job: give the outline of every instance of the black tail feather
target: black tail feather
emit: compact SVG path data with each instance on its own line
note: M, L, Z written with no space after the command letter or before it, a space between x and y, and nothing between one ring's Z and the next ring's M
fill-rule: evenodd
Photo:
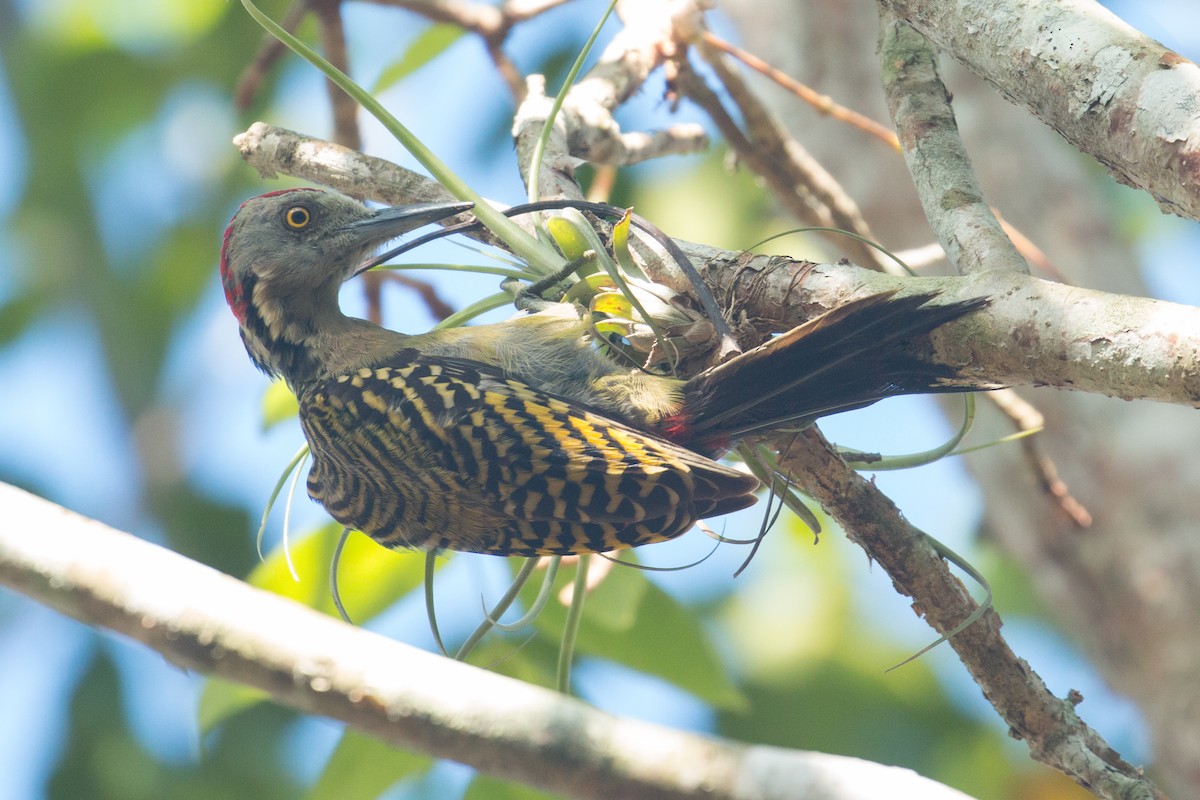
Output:
M688 381L683 406L688 417L689 433L696 443L734 440L750 433L787 425L801 425L829 414L864 407L886 397L903 394L969 391L971 387L947 385L944 381L955 376L952 369L916 359L908 350L907 342L988 304L986 297L936 305L929 304L938 293L898 296L894 291L869 296L841 306Z

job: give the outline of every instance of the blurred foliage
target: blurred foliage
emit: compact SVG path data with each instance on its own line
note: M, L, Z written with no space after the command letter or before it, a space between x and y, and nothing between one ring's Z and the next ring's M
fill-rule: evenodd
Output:
M145 749L120 721L123 717L121 692L113 662L98 649L85 676L76 689L71 705L71 725L59 764L48 790L48 796L67 798L110 798L124 800L160 800L167 797L183 800L243 800L248 797L264 800L295 797L298 789L272 755L271 745L293 715L283 709L271 708L258 715L247 715L232 722L201 760L182 765L161 762Z
M168 356L205 292L214 292L220 232L237 202L261 186L227 142L253 119L274 119L279 77L297 66L293 59L274 69L249 111L237 112L230 99L239 76L263 38L237 4L216 0L182 3L60 0L0 6L0 58L17 110L15 122L24 150L3 247L14 255L0 285L0 346L20 339L35 326L64 316L84 321L103 358L102 371L120 403L117 424L136 446L140 512L169 547L225 571L245 576L256 562L253 534L260 509L239 507L190 477L179 459L167 380ZM589 602L579 651L664 679L715 711L716 733L750 741L826 750L907 766L988 799L1083 797L1072 784L1028 763L1020 748L1007 746L1001 726L968 716L950 701L923 661L886 676L882 668L908 654L894 645L871 647L869 655L841 643L864 623L853 612L846 575L863 566L855 550L829 533L817 549L806 535L759 559L764 568L688 602L663 589L654 575L628 568L614 569ZM47 796L57 798L198 798L371 797L402 779L422 776L429 762L352 734L341 739L322 777L306 789L286 756L296 717L236 687L214 683L205 691L202 724L219 726L188 764L169 763L154 755L132 729L114 662L97 647L73 692ZM613 201L632 204L671 234L731 248L762 238L769 204L749 176L729 173L717 155L621 172ZM390 554L353 539L341 572L356 575L348 605L366 620L416 586L418 557ZM476 651L471 661L532 682L551 684L563 609L554 602L529 634L495 637ZM277 554L255 569L251 579L330 611L326 570L331 530L298 540L291 557L310 579L296 588ZM547 72L552 88L574 57L584 25L554 24L554 39L533 45L534 35L518 32L511 50L522 70ZM504 104L481 110L463 135L480 163L512 164ZM396 28L432 56L453 43L396 11ZM539 793L478 776L467 790L467 798L540 798ZM421 80L420 64L401 51L381 80ZM215 111L202 121L172 115L183 99L199 97ZM323 97L311 101L304 130L319 135L329 128ZM277 390L268 394L268 423L283 421L293 408ZM443 796L436 782L416 780L402 796ZM26 478L7 463L0 478L22 483ZM287 6L277 1L262 4L277 19ZM789 240L784 248L800 256L803 242ZM991 573L1000 595L1007 576Z

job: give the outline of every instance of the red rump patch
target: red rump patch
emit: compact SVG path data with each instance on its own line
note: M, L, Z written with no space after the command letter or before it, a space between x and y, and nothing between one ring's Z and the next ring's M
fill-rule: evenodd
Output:
M223 235L220 259L220 275L227 303L239 322L245 321L249 300L246 296L245 285L232 274L230 267L230 247L235 221L247 203L259 198L268 198L301 191L320 192L321 190L309 187L295 188L276 190L245 201L238 207Z
M684 444L690 440L692 435L690 421L685 414L675 414L663 418L657 425L659 435L672 442L679 444Z
M730 443L729 437L718 432L714 435L699 436L693 425L693 417L686 409L676 414L665 417L656 424L655 428L656 434L673 443L715 459L728 450Z

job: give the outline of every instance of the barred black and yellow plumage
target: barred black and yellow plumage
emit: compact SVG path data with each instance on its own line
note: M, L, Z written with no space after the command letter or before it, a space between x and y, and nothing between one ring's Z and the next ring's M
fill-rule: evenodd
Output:
M394 365L369 368L310 384L300 394L301 421L314 458L308 482L309 493L343 524L371 532L382 545L525 555L606 551L671 538L689 529L697 520L752 504L756 479L572 403L538 391L485 365L458 359L430 359L411 349L398 352Z
M248 200L231 221L222 250L222 280L248 352L258 367L285 378L300 399L300 420L313 457L308 492L337 520L389 546L519 555L601 552L674 538L702 520L751 505L758 481L714 460L737 438L871 403L894 394L962 389L944 382L953 371L914 358L905 343L983 305L980 300L932 305L933 296L876 295L854 301L686 382L626 369L593 350L579 316L568 305L493 325L406 336L341 314L336 291L370 249L410 228L465 210L463 203L370 211L339 194L295 189Z

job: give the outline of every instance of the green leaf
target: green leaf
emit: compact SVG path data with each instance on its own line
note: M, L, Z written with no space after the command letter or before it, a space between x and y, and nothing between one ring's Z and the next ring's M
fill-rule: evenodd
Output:
M473 779L464 795L462 800L556 800L560 796L545 793L523 785L506 782L487 775L477 774Z
M269 430L280 422L297 417L298 413L298 402L295 396L285 382L281 379L272 382L264 394L262 402L263 430Z
M360 533L352 533L343 550L338 570L343 581L342 596L352 619L359 624L369 620L422 584L425 554L413 551L394 551L381 547ZM330 523L291 545L291 557L300 581L293 580L280 547L271 552L248 576L247 583L294 600L332 616L336 616L329 582L331 559L341 529L340 525ZM211 678L206 684L199 701L198 716L201 731L206 732L229 717L269 698L265 692Z
M613 252L617 262L626 275L643 280L648 280L644 272L634 259L630 247L629 240L632 216L632 209L626 209L624 216L613 228L612 234Z
M548 217L544 222L546 230L554 240L561 253L569 260L579 259L589 247L589 243L572 222L561 216Z
M443 23L432 25L419 34L402 56L385 67L372 89L373 94L387 90L434 59L448 48L464 34L464 30L456 25Z
M269 698L265 691L217 678L209 678L205 683L198 702L197 713L198 725L201 735L206 734L226 719Z
M746 700L729 677L696 613L683 607L673 598L647 579L644 573L632 567L616 567L591 592L576 642L576 653L607 659L647 674L659 677L718 708L743 709ZM558 641L566 615L561 603L551 602L535 624L542 636ZM571 580L573 570L564 570L563 582Z
M423 583L424 554L416 551L396 551L382 547L360 533L352 533L343 550L338 568L339 576L350 584L350 588L343 587L343 599L352 618L360 623L372 618ZM300 581L293 580L287 566L282 547L275 548L248 576L247 583L295 600L331 616L337 616L331 593L329 568L342 526L332 523L290 545L291 558Z
M373 800L403 779L424 774L435 763L431 757L394 748L377 740L351 730L347 730L327 762L323 771L306 796L306 800Z

